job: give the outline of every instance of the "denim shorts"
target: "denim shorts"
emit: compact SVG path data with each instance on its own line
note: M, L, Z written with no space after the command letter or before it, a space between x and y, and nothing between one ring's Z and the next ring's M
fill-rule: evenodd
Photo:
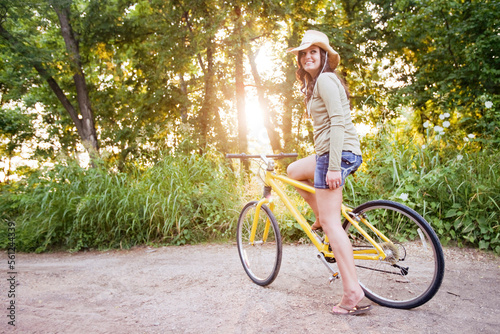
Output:
M348 175L353 174L359 167L362 163L362 157L353 153L349 151L342 151L341 160L341 175L342 181L341 186L343 186ZM314 187L321 189L330 189L326 181L326 175L328 171L329 163L329 152L320 156L316 155L316 166L314 178Z

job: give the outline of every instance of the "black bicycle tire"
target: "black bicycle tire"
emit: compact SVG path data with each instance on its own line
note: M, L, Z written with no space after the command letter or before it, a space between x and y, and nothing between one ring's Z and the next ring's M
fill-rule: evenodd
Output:
M264 279L260 279L253 274L251 269L246 264L243 254L242 230L244 222L244 219L249 209L256 206L258 202L256 201L251 201L246 204L241 211L238 219L237 230L237 246L240 260L245 271L251 280L256 284L262 286L266 286L272 283L276 278L280 270L282 258L282 243L280 231L278 223L272 211L265 205L260 206L262 211L266 214L270 221L275 234L276 246L276 253L277 251L275 262L272 270L269 276Z
M404 301L399 301L391 300L385 297L378 296L363 286L363 282L360 282L367 298L375 302L380 305L392 308L401 309L411 309L423 305L435 296L441 285L444 277L445 263L443 251L439 239L434 231L427 221L422 216L412 209L400 203L386 200L376 200L367 202L357 207L353 210L354 214L370 211L370 209L384 208L400 212L415 222L420 228L424 230L431 242L435 258L435 269L434 276L427 290L416 298ZM343 226L346 232L350 225L349 220L345 220Z

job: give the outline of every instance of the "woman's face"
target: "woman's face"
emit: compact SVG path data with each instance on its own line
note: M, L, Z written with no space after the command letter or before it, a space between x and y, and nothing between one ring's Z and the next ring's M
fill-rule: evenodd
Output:
M312 78L315 78L319 71L321 66L321 56L320 47L313 45L308 48L299 52L299 59L300 63L304 70L310 74Z

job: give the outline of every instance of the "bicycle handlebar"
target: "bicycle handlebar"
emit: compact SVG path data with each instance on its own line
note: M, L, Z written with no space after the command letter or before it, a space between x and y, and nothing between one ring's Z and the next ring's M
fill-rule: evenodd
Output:
M240 154L226 154L226 158L248 159L263 158L263 157L268 158L277 159L290 158L294 158L298 157L298 153L287 153L260 155L248 155L244 153Z

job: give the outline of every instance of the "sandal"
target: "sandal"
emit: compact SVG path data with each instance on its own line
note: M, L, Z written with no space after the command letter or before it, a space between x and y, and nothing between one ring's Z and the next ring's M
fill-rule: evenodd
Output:
M336 305L336 306L343 309L347 311L346 313L340 312L336 312L332 310L331 313L335 315L358 315L365 314L371 310L372 306L370 305L360 306L356 306L352 308L350 308L340 304Z

